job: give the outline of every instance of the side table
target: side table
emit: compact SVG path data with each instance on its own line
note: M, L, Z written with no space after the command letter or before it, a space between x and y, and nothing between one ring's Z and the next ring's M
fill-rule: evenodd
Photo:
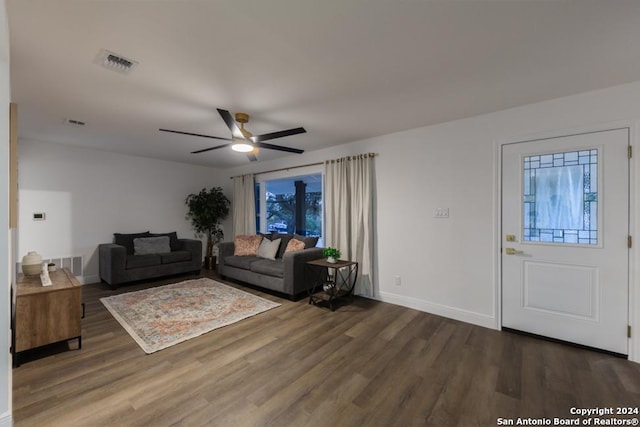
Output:
M67 268L50 273L52 286L43 287L39 276L19 276L17 286L13 348L14 352L14 366L19 366L19 355L24 351L58 342L78 339L78 349L82 348L81 325L81 320L84 316L84 305L82 301L82 287L71 271Z
M309 292L309 304L324 306L328 306L331 311L335 310L334 303L349 296L353 300L353 294L358 272L358 262L343 260L338 260L334 263L330 263L325 259L318 259L306 262L306 269L305 273L310 275L312 280L313 286Z

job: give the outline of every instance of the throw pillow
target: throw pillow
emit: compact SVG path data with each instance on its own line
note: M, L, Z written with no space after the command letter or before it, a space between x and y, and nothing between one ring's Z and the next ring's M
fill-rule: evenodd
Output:
M148 237L150 236L149 230L145 232L141 233L124 234L118 233L114 233L114 243L125 247L127 255L131 255L134 254L134 246L133 241L135 238Z
M179 250L177 232L173 231L175 232L165 233L152 233L151 232L150 237L158 237L165 236L169 237L171 251L175 251Z
M274 260L279 248L282 239L278 239L271 241L265 237L260 244L257 252L257 256L263 258Z
M302 241L295 239L291 239L287 245L287 246L284 253L286 253L298 251L305 249L305 243Z
M256 235L240 235L235 237L234 244L234 256L256 256L260 244L264 236Z
M311 236L307 237L296 234L294 234L294 238L298 240L303 241L305 244L305 249L310 248L316 247L317 243L318 243L319 237L318 236L312 237Z
M137 238L133 239L134 249L134 255L146 255L151 254L166 253L171 252L170 244L170 240L168 236L161 236L159 237L153 237Z

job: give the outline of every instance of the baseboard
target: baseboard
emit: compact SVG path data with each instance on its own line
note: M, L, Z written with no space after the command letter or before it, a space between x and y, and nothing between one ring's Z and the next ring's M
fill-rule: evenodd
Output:
M91 275L89 276L78 276L77 279L81 285L96 283L97 283L101 281L99 275Z
M489 316L457 308L434 303L418 299L385 292L380 292L374 299L418 310L429 313L472 324L492 329L498 329L496 323L495 317Z
M12 427L13 424L12 415L10 412L6 412L2 414L0 414L0 427Z

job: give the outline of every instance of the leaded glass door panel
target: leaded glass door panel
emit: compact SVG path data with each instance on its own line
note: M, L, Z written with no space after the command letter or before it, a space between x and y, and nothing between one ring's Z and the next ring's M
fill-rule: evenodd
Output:
M627 243L629 216L629 162L628 158L629 130L625 128L503 145L502 153L502 326L624 354L627 350L626 327L628 323L628 252Z
M529 242L544 242L598 245L598 149L564 151L523 157L523 211L523 240Z

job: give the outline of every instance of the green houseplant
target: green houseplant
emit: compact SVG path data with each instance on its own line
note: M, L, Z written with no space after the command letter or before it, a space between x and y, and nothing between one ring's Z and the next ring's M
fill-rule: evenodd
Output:
M207 236L205 263L206 268L212 269L215 265L215 258L213 255L213 246L219 242L225 237L220 222L228 216L230 208L230 201L224 194L221 187L215 187L208 190L204 188L197 194L189 194L184 202L188 207L188 212L186 218L190 220L193 227L199 237L203 235Z
M327 257L327 261L331 263L335 263L337 259L341 256L341 251L335 248L329 247L325 247L327 248L324 248L322 253L324 257Z

